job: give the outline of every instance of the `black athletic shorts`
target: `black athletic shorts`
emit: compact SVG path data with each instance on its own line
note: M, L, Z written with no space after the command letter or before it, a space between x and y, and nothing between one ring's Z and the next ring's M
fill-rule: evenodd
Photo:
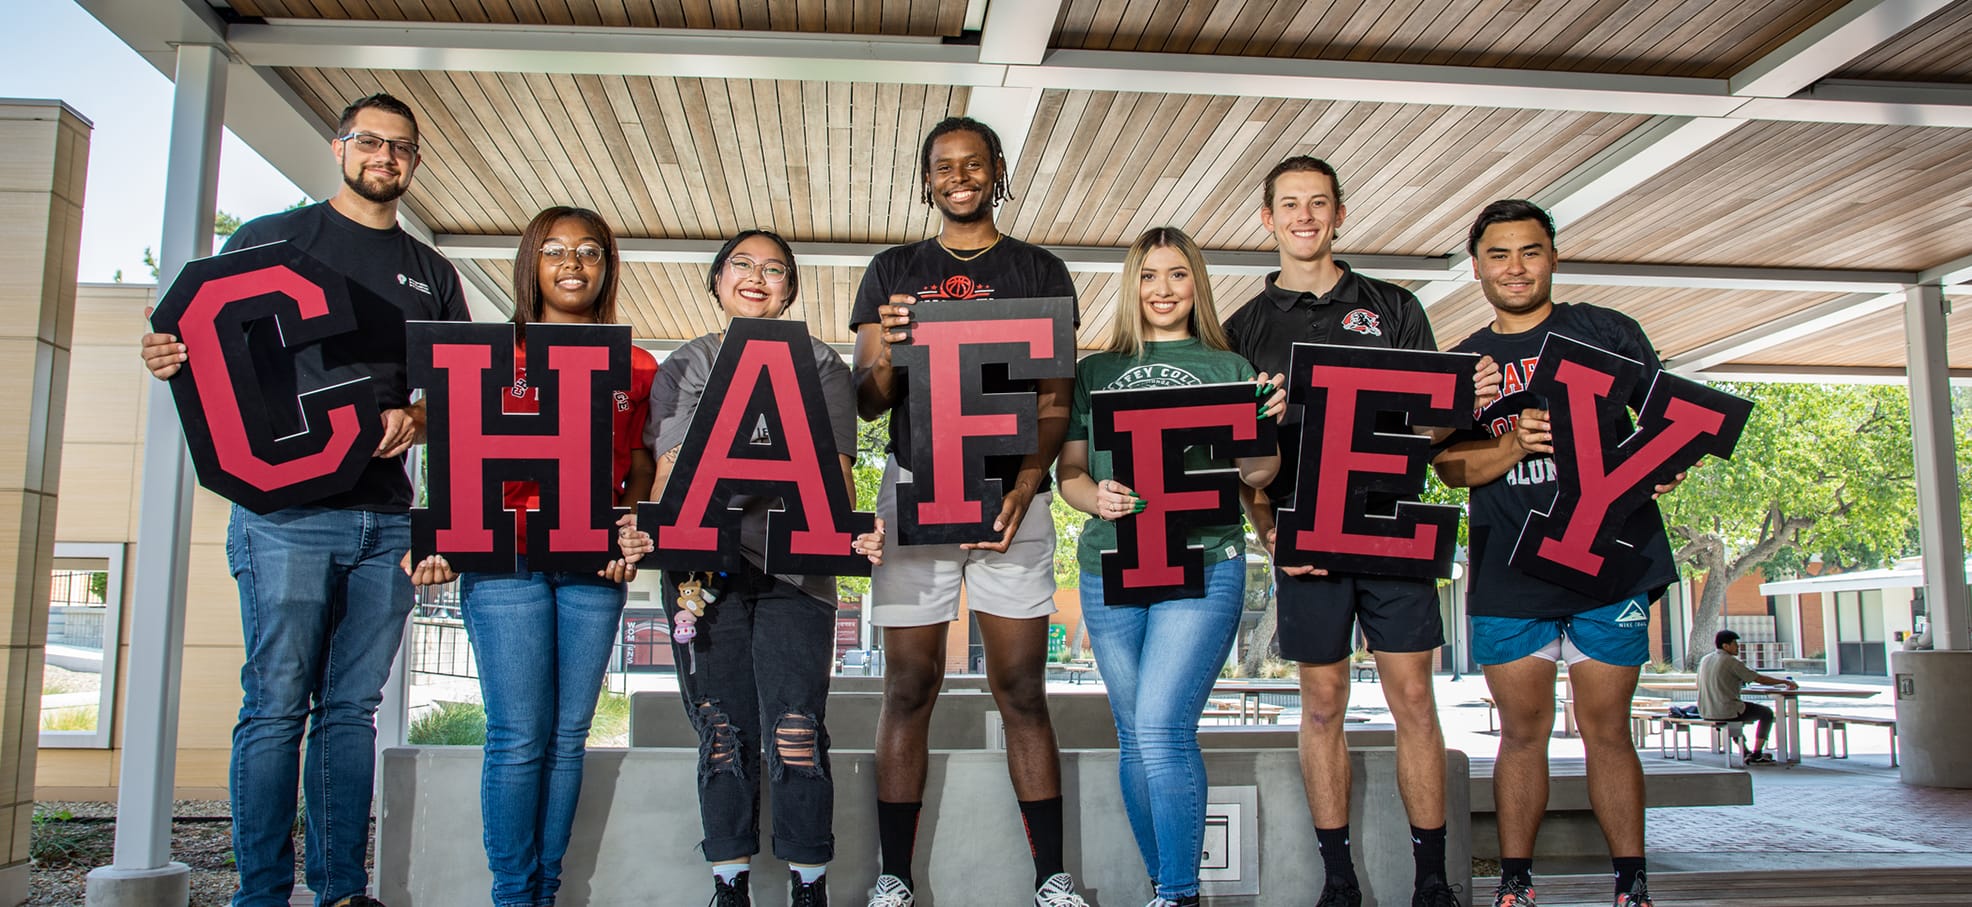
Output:
M1360 625L1370 650L1382 652L1420 652L1433 650L1445 643L1436 585L1428 581L1340 575L1318 576L1287 576L1276 571L1280 657L1307 664L1327 664L1345 660L1355 649L1354 627Z

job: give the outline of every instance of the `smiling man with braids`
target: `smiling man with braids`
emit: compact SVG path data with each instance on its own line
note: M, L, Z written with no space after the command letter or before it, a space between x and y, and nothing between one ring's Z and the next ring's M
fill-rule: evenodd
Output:
M876 752L881 871L869 907L911 907L914 901L911 863L926 774L930 718L944 675L947 625L957 617L962 584L984 640L989 687L1004 721L1009 771L1033 854L1037 907L1086 907L1064 866L1059 758L1045 694L1048 616L1054 612L1054 539L1049 472L1066 434L1073 380L1011 381L1003 365L986 370L984 391L1036 393L1039 441L1032 455L988 458L986 475L1002 480L1005 503L994 527L1003 535L990 543L896 547L872 573L871 620L885 629L886 677ZM938 237L885 250L871 260L850 321L857 334L855 369L860 414L867 420L891 413L890 454L877 504L880 517L895 526L896 484L911 475L907 384L892 366L891 345L908 341L912 304L923 299L1008 299L1073 296L1076 291L1063 262L1045 250L999 233L993 210L1009 196L1005 157L994 131L976 120L954 116L934 126L920 150L924 202L940 212L942 225Z

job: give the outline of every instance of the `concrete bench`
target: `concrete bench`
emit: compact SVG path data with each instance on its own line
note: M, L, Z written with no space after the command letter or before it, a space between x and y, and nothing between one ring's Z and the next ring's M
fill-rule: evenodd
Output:
M1823 755L1822 734L1827 734L1826 754L1829 758L1844 759L1849 757L1848 726L1852 724L1886 728L1889 735L1889 763L1891 767L1898 767L1897 738L1897 723L1895 717L1819 712L1809 712L1802 716L1813 721L1815 755ZM1836 754L1836 736L1839 731L1841 738L1840 756Z
M588 752L582 795L558 901L570 907L703 903L711 888L706 864L694 848L701 836L695 791L698 752L694 749L596 749ZM479 747L396 747L382 755L375 876L382 902L430 907L477 907L486 903L490 882L480 836ZM1031 863L1003 752L932 752L914 868L922 907L1031 903ZM1297 752L1289 749L1212 751L1204 755L1214 803L1245 801L1240 835L1253 869L1238 872L1254 895L1222 903L1303 903L1322 886L1322 869L1304 799ZM1141 904L1152 896L1121 802L1116 752L1064 751L1061 758L1067 864L1094 904ZM1367 905L1407 905L1414 871L1407 820L1395 784L1394 751L1376 748L1351 751L1354 854ZM874 761L871 753L836 748L831 754L835 793L836 857L828 874L832 902L860 904L878 869ZM1447 857L1453 883L1471 891L1466 757L1454 750L1447 764ZM784 907L786 868L766 846L754 862L756 906ZM762 829L772 829L771 803L763 804Z
M1581 758L1550 759L1548 811L1536 844L1536 857L1607 857L1606 845L1590 805L1585 763ZM1676 761L1643 760L1646 808L1701 806L1747 805L1753 803L1752 777L1743 771ZM1471 760L1468 798L1472 808L1473 856L1497 859L1496 794L1493 785L1494 759L1476 758Z

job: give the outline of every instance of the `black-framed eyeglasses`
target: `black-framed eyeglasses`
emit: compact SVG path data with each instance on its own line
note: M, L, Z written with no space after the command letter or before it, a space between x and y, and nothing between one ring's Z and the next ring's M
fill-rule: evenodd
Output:
M585 265L600 264L604 259L605 251L602 247L591 244L585 244L572 248L556 243L551 243L542 246L539 251L540 255L550 261L558 264L562 262L572 253L579 262Z
M759 264L749 259L736 257L728 260L727 264L735 270L740 277L751 276L756 270L765 282L777 284L785 282L789 272L787 267L776 263Z
M419 153L420 145L413 141L388 139L361 132L351 132L337 138L348 145L353 145L360 153L371 154L388 146L393 156L407 160L415 158Z

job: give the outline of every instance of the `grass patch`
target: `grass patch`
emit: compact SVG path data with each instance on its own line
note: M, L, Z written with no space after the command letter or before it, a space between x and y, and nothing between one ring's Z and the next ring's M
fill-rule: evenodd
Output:
M630 701L628 696L604 690L599 696L596 710L587 742L591 746L615 746L627 743L630 714Z
M85 706L44 710L40 714L40 729L46 731L93 731L98 729L99 706Z
M486 722L483 708L479 703L461 702L438 702L433 709L412 722L407 732L407 742L414 745L484 745L486 737Z
M78 818L66 809L47 809L37 805L31 819L29 857L37 867L51 868L90 867L107 864L113 855L115 822L95 819Z

